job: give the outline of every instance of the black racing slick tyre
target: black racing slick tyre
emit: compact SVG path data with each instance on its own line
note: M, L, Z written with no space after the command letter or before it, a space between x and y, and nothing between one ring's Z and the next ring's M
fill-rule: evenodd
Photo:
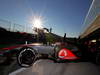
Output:
M17 60L18 64L22 67L29 67L35 62L36 58L36 54L37 54L36 50L32 49L34 48L28 47L23 47L23 49L22 47L18 53L17 58Z
M99 65L100 65L100 53L97 53L96 58L96 64Z

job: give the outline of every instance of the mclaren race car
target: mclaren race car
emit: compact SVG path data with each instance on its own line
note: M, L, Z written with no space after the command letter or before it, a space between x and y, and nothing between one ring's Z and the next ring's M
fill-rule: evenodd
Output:
M76 61L80 59L81 53L78 47L72 44L66 43L62 43L58 42L60 43L56 43L53 45L45 45L37 43L28 45L25 46L20 49L18 55L17 56L18 64L23 67L28 67L35 63L35 61L39 60L40 59L49 59L54 61L55 63L60 62L61 62Z

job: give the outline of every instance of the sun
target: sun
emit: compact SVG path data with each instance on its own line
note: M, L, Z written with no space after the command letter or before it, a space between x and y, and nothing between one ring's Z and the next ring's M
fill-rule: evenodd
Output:
M43 27L42 24L43 26L42 19L40 18L34 18L33 23L34 27L39 28L43 28Z

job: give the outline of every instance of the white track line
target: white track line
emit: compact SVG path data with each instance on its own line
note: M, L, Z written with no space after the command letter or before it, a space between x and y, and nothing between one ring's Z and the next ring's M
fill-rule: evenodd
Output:
M16 75L16 74L21 72L22 71L26 70L28 68L22 68L20 69L19 69L15 71L10 73L9 75Z

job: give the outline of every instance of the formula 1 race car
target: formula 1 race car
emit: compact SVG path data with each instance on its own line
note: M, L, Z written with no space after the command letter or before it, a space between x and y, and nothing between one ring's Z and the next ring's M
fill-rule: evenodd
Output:
M66 43L61 43L53 45L44 45L37 43L33 44L31 44L27 46L22 47L19 52L17 56L18 64L23 67L28 67L32 65L36 61L40 59L49 59L54 61L55 62L62 62L71 61L75 61L80 59L81 53L78 47L72 44Z

